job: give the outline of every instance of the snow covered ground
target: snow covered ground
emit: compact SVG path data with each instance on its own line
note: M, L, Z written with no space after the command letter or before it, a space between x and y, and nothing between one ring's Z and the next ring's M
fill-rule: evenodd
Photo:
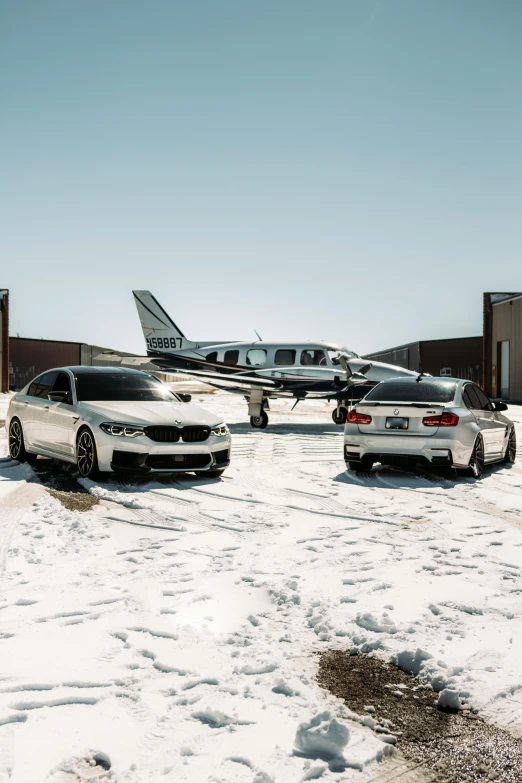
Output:
M393 737L374 733L315 683L316 652L329 647L351 648L398 660L441 691L449 687L491 720L522 734L522 464L491 469L481 481L452 481L379 468L368 474L346 474L342 457L342 429L332 424L327 404L302 404L291 414L287 402L277 403L267 431L253 431L247 423L245 402L225 393L201 396L201 404L219 412L232 427L233 464L220 481L187 477L165 482L84 483L101 501L88 513L67 511L35 482L31 468L0 462L0 781L67 783L105 775L111 782L174 781L238 783L291 783L303 780L370 781L382 766L376 763L392 750ZM509 412L521 434L522 409L512 406ZM6 438L1 433L0 457L7 455ZM88 760L98 753L99 765L91 767Z

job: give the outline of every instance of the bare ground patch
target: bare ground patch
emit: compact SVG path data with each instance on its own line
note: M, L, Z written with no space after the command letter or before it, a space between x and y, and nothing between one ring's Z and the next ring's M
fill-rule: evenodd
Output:
M349 651L329 650L320 655L317 679L320 685L344 700L349 709L361 715L367 714L375 720L375 730L382 733L387 730L397 738L397 747L406 759L436 773L439 783L475 783L494 780L500 783L522 783L522 740L514 738L507 732L485 721L469 707L455 713L443 712L436 707L437 695L432 689L421 684L416 678L377 658L361 655L351 655Z

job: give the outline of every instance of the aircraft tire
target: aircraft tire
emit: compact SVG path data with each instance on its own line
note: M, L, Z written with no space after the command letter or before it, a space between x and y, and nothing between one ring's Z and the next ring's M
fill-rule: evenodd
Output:
M335 424L340 425L345 424L347 419L348 411L345 407L340 407L338 410L336 407L332 413L332 418ZM338 412L339 409L339 414Z
M251 416L250 419L251 426L254 428L265 429L268 424L268 416L264 410L261 410L260 416Z

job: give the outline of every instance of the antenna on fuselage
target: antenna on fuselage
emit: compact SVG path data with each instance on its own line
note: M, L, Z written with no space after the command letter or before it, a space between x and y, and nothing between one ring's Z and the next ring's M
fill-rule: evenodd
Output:
M258 340L262 341L262 339L260 335L259 334L255 328L254 331L255 332L258 339Z

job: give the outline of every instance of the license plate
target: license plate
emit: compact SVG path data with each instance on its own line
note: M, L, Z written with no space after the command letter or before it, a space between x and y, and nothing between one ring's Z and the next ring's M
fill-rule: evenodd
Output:
M407 430L409 425L409 418L390 417L386 417L386 428L388 429Z

